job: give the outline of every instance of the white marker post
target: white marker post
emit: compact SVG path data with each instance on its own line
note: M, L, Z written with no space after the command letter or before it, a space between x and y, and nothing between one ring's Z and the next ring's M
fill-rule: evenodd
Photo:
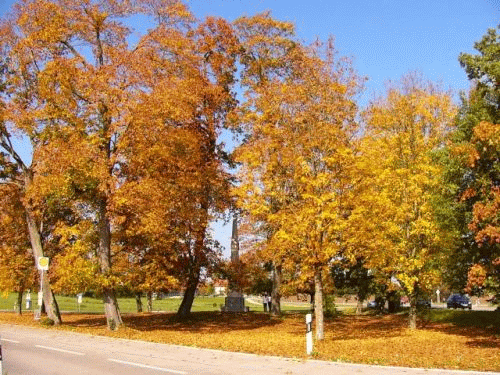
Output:
M29 310L31 309L31 294L29 290L26 295L26 309Z
M306 351L307 355L311 355L311 354L313 350L313 346L312 325L312 314L308 313L310 314L306 314Z
M83 301L83 293L79 293L78 295L77 293L77 303L78 311L80 314L80 307Z
M44 275L45 271L47 271L49 267L49 258L47 257L38 257L37 268L41 271L40 284L40 289L38 293L38 302L39 308L37 312L35 314L35 320L39 320L41 316L41 312L43 303L43 287Z

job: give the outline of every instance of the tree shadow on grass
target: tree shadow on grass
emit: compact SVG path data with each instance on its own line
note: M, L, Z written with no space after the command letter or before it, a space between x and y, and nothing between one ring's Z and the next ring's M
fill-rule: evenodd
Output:
M493 311L446 311L441 313L442 317L441 321L436 322L426 321L424 327L425 329L452 335L465 337L469 340L465 344L472 348L500 348L500 313Z
M480 338L467 341L466 345L469 347L474 348L496 348L500 349L500 341L498 338L494 337L489 337L491 338Z
M325 335L325 339L334 341L355 339L384 338L401 336L407 325L407 319L403 318L399 315L378 315L371 314L367 315L342 315L330 318L325 318L324 329ZM298 313L294 314L287 314L289 318L293 318L296 324L288 324L287 329L287 334L301 336L305 334L305 327L304 314ZM315 322L313 318L313 331L315 328Z
M325 339L334 341L393 337L404 336L408 328L408 314L396 314L392 315L364 315L358 316L350 315L342 316L325 322ZM433 322L426 318L418 320L418 329L423 330L440 332L449 335L463 336L467 338L466 346L473 348L500 348L500 327L497 323L500 316L491 315L491 312L480 312L479 314L463 315L459 314L446 322Z
M174 313L154 313L132 314L124 314L122 318L126 327L143 332L158 330L171 331L199 332L208 331L212 333L221 333L238 330L251 330L260 328L273 326L280 323L282 319L262 313L232 313L210 312L192 312L190 317L185 319L178 319ZM81 328L102 327L106 327L106 319L102 316L85 316L85 317L74 319L66 322L66 325Z
M73 313L69 314L69 313L62 314L63 325L71 327L84 328L91 328L106 327L107 324L105 316L102 314L88 314L84 313L80 314Z
M499 327L470 327L458 326L448 323L431 323L425 327L425 329L444 333L448 335L462 336L467 338L466 345L473 348L500 348L500 331Z
M400 315L362 315L360 316L350 315L339 317L325 324L325 332L330 332L329 338L335 341L340 340L360 339L385 338L401 336L407 327L407 319Z
M450 310L445 310L443 311L436 312L437 316L433 320L446 323L449 323L456 327L468 328L472 328L480 330L491 330L492 333L500 334L500 312L496 311L472 311Z

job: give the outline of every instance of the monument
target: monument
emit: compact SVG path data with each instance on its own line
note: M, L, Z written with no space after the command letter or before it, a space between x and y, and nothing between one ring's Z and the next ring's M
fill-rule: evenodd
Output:
M249 309L245 307L243 294L240 291L238 286L234 281L230 281L229 286L229 292L225 300L225 304L222 308L222 311L229 312L245 312ZM231 262L235 269L239 268L238 267L239 261L239 250L238 227L238 215L236 212L233 217L232 229L231 242Z

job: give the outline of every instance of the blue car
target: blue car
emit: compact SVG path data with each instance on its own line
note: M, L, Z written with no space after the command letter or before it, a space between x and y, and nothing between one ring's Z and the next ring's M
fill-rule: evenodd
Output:
M464 309L468 308L470 310L472 309L472 305L470 301L465 295L459 294L453 294L448 298L447 303L447 308L452 308L454 309L459 308Z

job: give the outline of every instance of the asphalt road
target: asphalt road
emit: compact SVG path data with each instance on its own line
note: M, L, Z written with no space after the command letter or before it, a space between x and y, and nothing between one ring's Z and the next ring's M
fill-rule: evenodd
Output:
M168 374L191 375L248 375L253 374L294 375L299 374L316 375L332 374L339 375L349 374L366 375L426 375L441 374L446 375L487 374L483 372L452 371L416 369L346 364L312 360L303 361L269 356L261 356L145 342L84 335L70 332L29 328L11 325L0 325L0 330L3 359L2 363L4 374L13 375L66 375L79 374L102 375L151 375Z

